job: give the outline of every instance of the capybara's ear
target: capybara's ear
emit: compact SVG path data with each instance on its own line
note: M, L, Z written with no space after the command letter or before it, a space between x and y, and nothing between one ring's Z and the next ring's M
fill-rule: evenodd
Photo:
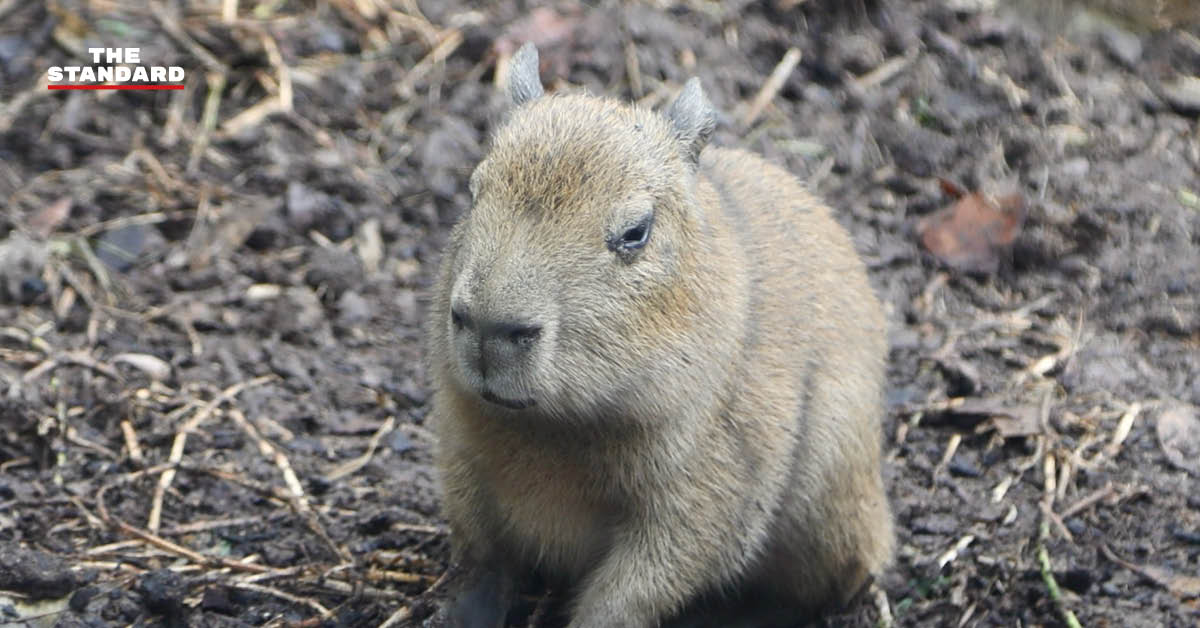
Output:
M539 60L537 48L532 42L526 42L511 58L508 74L508 92L515 107L542 96L544 92L539 75Z
M682 144L685 154L695 163L716 127L716 118L714 108L704 94L699 79L694 77L689 79L666 113L667 118L671 121L677 137Z

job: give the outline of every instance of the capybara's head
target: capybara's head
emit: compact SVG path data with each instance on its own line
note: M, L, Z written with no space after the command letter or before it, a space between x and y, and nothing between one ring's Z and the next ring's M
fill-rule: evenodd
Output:
M527 44L512 58L508 90L515 105L493 137L490 150L469 179L473 204L452 232L431 314L433 350L450 385L504 409L554 416L591 416L638 407L649 413L657 406L655 378L671 380L671 373L692 371L697 325L713 325L713 312L723 307L704 286L721 278L704 275L712 229L703 203L696 198L696 161L714 127L714 113L694 78L664 113L584 95L542 96L536 50Z

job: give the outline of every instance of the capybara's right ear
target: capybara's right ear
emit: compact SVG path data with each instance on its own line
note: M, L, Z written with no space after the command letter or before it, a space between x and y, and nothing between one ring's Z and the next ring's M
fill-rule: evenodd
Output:
M509 65L508 76L508 92L515 107L542 96L544 92L539 75L539 60L536 46L531 42L526 42L512 57Z
M682 144L686 155L695 163L716 127L716 115L713 107L704 94L699 79L694 77L689 79L680 93L667 110L666 116L672 123L676 136Z

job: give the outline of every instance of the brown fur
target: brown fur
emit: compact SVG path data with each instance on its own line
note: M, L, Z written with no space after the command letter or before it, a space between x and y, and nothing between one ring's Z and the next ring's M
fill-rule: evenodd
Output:
M580 95L529 97L495 134L491 151L472 177L473 207L453 231L436 286L429 328L434 396L432 421L439 437L438 461L455 557L468 571L440 618L451 625L499 626L520 576L534 570L574 592L570 627L657 626L701 598L752 593L800 613L843 602L890 561L894 534L880 475L880 426L886 348L883 316L847 234L792 175L748 152L709 147L693 160L711 128L711 114L696 85L692 97L666 116L617 102ZM654 221L645 247L629 254L613 252L604 242L653 207ZM488 324L504 320L540 330L527 343L484 335ZM507 400L528 399L533 405L519 410L483 400L482 389ZM485 341L495 343L493 359L481 357Z

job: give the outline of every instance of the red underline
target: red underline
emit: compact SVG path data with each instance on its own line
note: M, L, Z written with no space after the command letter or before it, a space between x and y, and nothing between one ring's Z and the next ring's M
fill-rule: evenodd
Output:
M48 90L180 90L184 89L185 85L48 85Z

